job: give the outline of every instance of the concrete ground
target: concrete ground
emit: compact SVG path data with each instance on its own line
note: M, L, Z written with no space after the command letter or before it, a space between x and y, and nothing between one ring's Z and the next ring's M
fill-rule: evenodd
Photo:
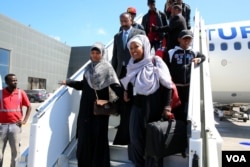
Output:
M225 119L221 121L220 121L218 116L216 114L215 117L215 125L223 139L222 150L240 151L247 150L245 151L250 151L250 145L244 145L239 143L244 142L250 143L250 120L246 121L248 122L244 122L241 120L235 119L229 118L231 119ZM29 134L32 117L36 112L35 109L39 107L41 103L32 103L32 111L31 116L28 123L27 124L23 126L22 138L21 147L21 153L28 147L29 143ZM10 165L10 152L9 145L7 145L4 156L4 162L3 167L9 167Z
M215 116L215 125L223 139L222 150L229 151L250 151L250 124L250 120L247 120L247 122L244 122L235 118L231 118L223 119L221 122L216 114ZM242 143L247 143L248 145L240 144Z

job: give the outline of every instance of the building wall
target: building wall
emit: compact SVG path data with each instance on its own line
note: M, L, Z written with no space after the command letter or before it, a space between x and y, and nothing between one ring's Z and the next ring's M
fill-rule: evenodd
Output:
M71 52L70 60L69 63L69 67L68 71L67 78L71 77L76 71L80 68L89 60L90 60L90 48L92 47L88 46L83 46L85 47L72 47Z
M0 48L5 49L10 51L9 73L13 73L17 75L18 83L18 87L22 89L30 89L31 86L28 81L28 78L38 78L46 80L45 89L51 92L59 87L58 82L63 79L67 78L68 71L69 67L69 63L71 52L71 47L50 37L43 34L29 27L19 23L5 16L0 14ZM0 75L6 75L5 73Z

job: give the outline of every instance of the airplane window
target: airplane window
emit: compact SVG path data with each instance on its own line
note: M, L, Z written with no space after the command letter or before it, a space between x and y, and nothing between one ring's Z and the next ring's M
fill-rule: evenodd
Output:
M209 51L214 51L215 49L215 47L213 43L209 43Z
M240 50L241 48L241 43L239 42L235 42L234 45L234 49L236 50Z
M221 43L221 50L224 51L228 49L228 47L227 43Z
M248 47L250 50L250 42L248 42Z

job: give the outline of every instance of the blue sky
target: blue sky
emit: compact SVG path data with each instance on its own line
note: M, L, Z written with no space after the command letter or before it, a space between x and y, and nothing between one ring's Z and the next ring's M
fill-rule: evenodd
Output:
M34 29L42 33L57 39L70 46L83 46L90 45L96 41L100 41L106 44L113 39L113 37L118 30L120 25L119 20L119 16L122 12L126 11L127 7L132 6L136 7L138 16L140 14L144 14L148 11L147 0L90 0L92 1L84 0L6 0L1 0L0 13L20 23L28 26L29 25ZM248 14L250 2L249 0L241 0L236 3L236 1L228 0L183 0L191 6L192 12L191 14L193 17L195 9L198 9L205 21L205 24L214 24L233 21L249 20L249 14ZM156 0L156 6L159 10L163 11L165 0Z

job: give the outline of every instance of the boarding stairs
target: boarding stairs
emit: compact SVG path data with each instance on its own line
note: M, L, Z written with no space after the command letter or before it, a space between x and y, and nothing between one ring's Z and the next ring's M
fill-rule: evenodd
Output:
M29 146L22 154L17 163L17 167L77 167L76 150L77 140L75 139L76 129L76 123L79 107L81 92L65 86L61 86L58 90L37 108L37 112L33 117L30 130ZM221 167L221 150L222 140L214 124L214 117L208 61L208 56L207 59L200 67L196 67L192 63L192 71L190 91L190 97L188 113L189 130L189 147L187 151L188 157L184 158L178 154L164 158L164 167L193 167L193 159L197 156L199 157L197 161L199 167ZM116 127L119 123L120 116L110 116L109 125L110 158L112 167L132 167L134 166L128 158L127 150L127 146L123 146L113 145L112 142L116 133ZM207 35L205 31L203 19L200 16L198 11L196 11L194 29L193 27L194 37L193 48L202 52L206 55L208 55L207 44ZM83 66L70 78L76 80L81 80L86 68L88 62ZM108 51L108 55L107 60L111 60L113 44L111 41L106 47Z

